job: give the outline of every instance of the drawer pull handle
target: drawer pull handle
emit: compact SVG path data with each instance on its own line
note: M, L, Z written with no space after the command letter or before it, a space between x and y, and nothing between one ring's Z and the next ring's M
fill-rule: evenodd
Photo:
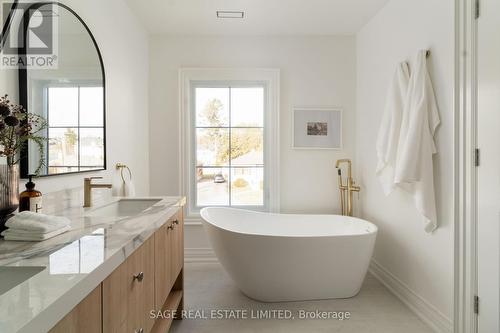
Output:
M143 278L144 278L144 274L143 272L139 272L139 273L133 276L133 280L137 280L138 282L142 282Z
M139 328L141 329L135 331L135 333L144 333L144 329L143 328Z

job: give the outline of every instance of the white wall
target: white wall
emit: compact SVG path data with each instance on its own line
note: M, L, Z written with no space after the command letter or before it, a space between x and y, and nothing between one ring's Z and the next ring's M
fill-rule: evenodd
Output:
M392 0L357 34L357 83L356 148L359 168L358 177L362 185L361 200L363 217L378 224L379 230L374 259L384 268L395 276L409 288L422 297L448 318L452 318L453 308L453 192L453 150L454 110L453 100L454 76L454 0L430 0L414 1L410 0ZM430 70L438 100L442 124L437 132L436 139L439 152L434 159L439 229L432 235L426 234L423 229L424 225L408 195L398 192L386 198L375 175L376 161L375 143L379 124L382 116L388 84L398 62L411 59L419 49L431 49Z
M281 131L281 211L288 212L332 213L339 211L336 173L334 166L335 159L354 156L354 132L344 131L344 150L340 152L330 151L303 151L291 149L291 119L293 106L340 106L344 108L344 129L354 129L355 93L355 39L351 37L175 37L153 36L150 41L150 118L151 194L166 194L175 195L180 193L179 184L179 140L178 69L184 67L275 68L281 69L280 123ZM191 237L195 232L203 239L202 231L193 227L187 230L186 247L204 247L209 245L197 238L193 241Z
M67 5L77 12L87 24L95 37L103 57L106 75L107 103L107 153L108 171L95 173L108 179L116 174L114 166L118 161L128 164L132 169L138 194L149 194L148 105L148 71L149 67L148 46L148 35L122 0L108 0L104 1L96 0L64 0L60 2ZM57 176L36 180L37 186L42 192L51 192L83 186L83 178L92 174ZM0 75L0 93L7 91L13 96L17 96L17 76L14 70L1 70ZM25 188L23 183L20 188Z

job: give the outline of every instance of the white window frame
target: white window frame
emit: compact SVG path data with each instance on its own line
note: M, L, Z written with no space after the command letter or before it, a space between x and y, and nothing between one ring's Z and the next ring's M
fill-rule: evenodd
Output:
M196 179L194 170L195 164L195 151L196 143L193 135L195 121L193 111L193 87L201 82L217 85L240 86L246 86L250 83L257 83L264 86L266 90L265 96L264 135L264 171L265 177L264 206L244 206L240 208L261 210L272 212L279 212L279 181L280 177L279 172L280 149L279 140L279 85L280 73L279 69L229 69L207 68L187 68L179 70L179 82L180 120L181 136L179 169L180 173L180 186L182 194L187 197L187 219L199 219L199 211L195 206L194 198L196 185Z

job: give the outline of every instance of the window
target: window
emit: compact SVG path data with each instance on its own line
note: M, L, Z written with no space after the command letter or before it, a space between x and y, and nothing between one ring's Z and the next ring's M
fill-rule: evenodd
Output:
M91 170L104 168L104 126L103 107L103 87L96 86L70 85L72 86L49 86L46 90L46 102L48 126L47 130L48 146L46 157L47 174L53 174Z
M196 207L215 206L251 206L260 207L264 206L265 173L264 168L264 124L265 102L265 87L261 85L235 86L223 86L211 87L206 84L193 86L194 92L195 140L196 144L195 155L196 164L193 170L196 175Z
M180 176L182 192L188 199L187 212L187 221L192 218L192 223L198 223L200 209L209 206L225 206L264 211L278 211L279 205L279 69L181 69L179 74L181 103L180 108L183 133L181 144Z

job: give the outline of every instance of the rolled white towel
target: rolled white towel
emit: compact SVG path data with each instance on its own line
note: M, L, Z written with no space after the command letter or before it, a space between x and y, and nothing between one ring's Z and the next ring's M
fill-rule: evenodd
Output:
M70 225L70 220L65 217L53 216L46 215L32 212L28 211L24 211L14 216L8 220L5 224L5 226L12 230L23 230L36 232L41 233L46 233L58 230L66 227Z
M4 237L4 240L19 241L41 241L46 240L68 231L71 230L71 226L67 226L57 230L45 233L35 232L31 231L19 230L8 229L2 232L0 235Z

